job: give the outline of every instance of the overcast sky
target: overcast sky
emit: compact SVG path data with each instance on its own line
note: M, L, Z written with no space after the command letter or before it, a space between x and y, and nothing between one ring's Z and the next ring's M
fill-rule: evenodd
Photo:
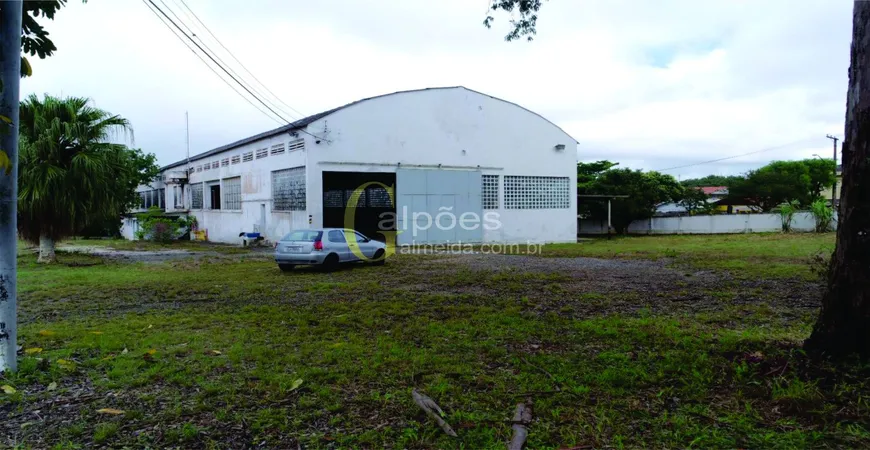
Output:
M552 120L577 139L579 160L611 159L631 168L664 169L775 147L779 148L736 159L668 171L683 178L713 174L737 174L772 160L811 157L815 152L829 158L833 150L826 134L842 135L851 32L851 2L844 0L663 1L629 0L551 0L545 3L538 21L538 37L532 42L504 42L509 16L498 13L492 30L481 26L490 0L246 0L187 0L188 5L246 67L282 100L303 114L312 114L365 97L415 88L461 85L520 104ZM32 61L34 76L22 81L22 93L89 96L96 106L128 118L133 123L136 146L156 154L161 165L185 158L185 111L189 112L192 155L278 126L247 103L208 70L140 0L72 0L51 22L43 20L59 50L50 59ZM172 9L191 25L178 0L154 0L160 7ZM223 51L211 40L204 41L213 49ZM223 60L235 64L224 52Z

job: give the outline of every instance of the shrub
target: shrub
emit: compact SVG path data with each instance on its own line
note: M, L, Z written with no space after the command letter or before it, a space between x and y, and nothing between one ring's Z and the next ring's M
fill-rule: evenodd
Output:
M165 216L160 209L156 207L152 207L148 212L137 215L140 227L136 234L137 239L165 243L178 239L182 230L190 230L196 227L197 222L195 217L181 217L177 218Z
M822 199L817 199L811 204L810 211L815 221L815 232L822 233L829 231L833 216L833 209L828 205L826 200Z
M798 209L798 203L795 199L779 206L778 211L781 217L782 225L782 231L786 233L790 232L792 224L793 218Z

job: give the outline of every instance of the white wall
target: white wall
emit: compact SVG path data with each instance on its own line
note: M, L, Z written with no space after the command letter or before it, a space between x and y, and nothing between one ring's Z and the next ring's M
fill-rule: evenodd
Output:
M436 168L440 163L443 170L479 170L484 174L501 175L499 186L503 190L503 175L557 176L569 178L570 187L576 186L576 141L556 126L540 116L516 105L463 88L415 91L385 96L352 105L309 125L308 132L326 139L308 149L309 209L315 225L321 225L322 197L312 197L311 192L322 192L322 171L360 171L395 172L399 163L405 167L421 165ZM576 215L576 197L572 189L569 209L495 210L501 216L502 228L484 232L484 242L548 242L575 241L577 232ZM560 151L554 149L558 143L566 147ZM500 206L505 203L500 194Z
M577 238L576 199L573 189L576 184L577 142L549 121L519 106L463 88L449 88L398 93L356 103L312 123L296 137L286 134L271 137L202 159L194 159L189 166L193 168L280 143L286 144L299 138L305 140L305 149L210 170L190 174L190 184L206 182L204 189L204 205L208 206L207 183L242 176L242 210L232 211L191 210L200 228L207 230L210 241L236 243L240 232L252 231L260 222L260 206L266 204L266 223L258 229L269 240L276 240L295 227L322 226L322 172L328 171L396 172L399 163L406 166L423 165L434 169L440 164L443 170L480 170L484 174L501 175L498 189L503 190L503 175L551 176L568 177L571 188L569 209L497 210L503 228L484 232L484 242L572 242ZM271 171L306 166L307 196L307 211L285 212L272 211L271 192ZM185 204L190 207L190 187L185 185ZM167 186L167 207L173 202L172 189ZM560 152L554 148L559 144L566 146ZM186 166L169 169L182 172ZM500 191L500 206L505 203Z
M732 215L716 215L673 217L661 217L632 222L628 230L630 234L719 234L765 232L781 232L781 220L779 214L734 214ZM812 232L815 228L815 222L810 212L799 212L794 217L792 223L792 230L798 232ZM606 221L580 220L580 234L607 234ZM836 228L836 216L832 228Z
M275 241L292 229L308 226L308 213L304 211L273 211L271 179L271 171L303 166L306 166L306 150L290 151L286 149L288 143L304 137L295 137L288 134L283 134L255 142L191 163L194 168L236 156L241 157L244 153L253 151L256 156L257 149L270 148L276 144L285 143L285 154L272 155L262 158L198 172L194 171L190 176L190 185L205 182L203 189L203 209L191 209L189 213L197 218L199 230L206 230L210 241L230 243L239 243L239 234L243 232L251 232L257 229L267 240ZM241 210L209 210L209 183L241 176L241 194L242 206ZM265 205L265 224L261 223L261 209ZM186 198L186 206L191 207L189 194ZM308 193L309 201L312 193L309 188ZM226 191L221 185L222 196ZM309 143L306 139L306 149Z

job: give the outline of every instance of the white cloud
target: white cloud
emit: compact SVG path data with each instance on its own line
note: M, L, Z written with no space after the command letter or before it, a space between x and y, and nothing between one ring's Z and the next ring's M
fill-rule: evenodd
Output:
M248 2L191 0L187 4L255 74L292 107L309 114L365 97L399 90L433 86L462 85L521 104L553 120L581 141L580 159L608 158L636 168L659 169L748 152L811 137L816 141L705 166L681 169L681 174L736 173L768 161L831 153L825 133L842 134L851 26L850 2L769 0L764 2L732 1L553 0L543 4L536 41L504 43L508 16L498 14L492 31L482 27L488 1L447 0L321 1L252 0ZM56 55L45 61L34 61L34 77L23 81L22 91L92 97L98 106L128 118L134 123L137 145L157 155L162 164L184 158L184 111L190 111L192 153L201 152L277 125L239 98L196 59L138 0L81 3L72 2L47 26L58 47ZM165 0L175 11L181 11L176 0Z

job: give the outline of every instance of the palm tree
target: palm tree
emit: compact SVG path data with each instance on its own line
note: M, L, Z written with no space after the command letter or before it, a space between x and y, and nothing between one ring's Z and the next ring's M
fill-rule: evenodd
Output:
M39 244L39 262L55 262L55 242L78 231L92 220L123 212L126 193L118 192L117 180L129 171L129 150L125 145L108 142L119 133L127 134L132 132L129 122L124 118L90 106L90 99L77 97L59 98L46 95L43 101L33 94L22 102L20 111L19 210L18 227L20 235L27 241Z

